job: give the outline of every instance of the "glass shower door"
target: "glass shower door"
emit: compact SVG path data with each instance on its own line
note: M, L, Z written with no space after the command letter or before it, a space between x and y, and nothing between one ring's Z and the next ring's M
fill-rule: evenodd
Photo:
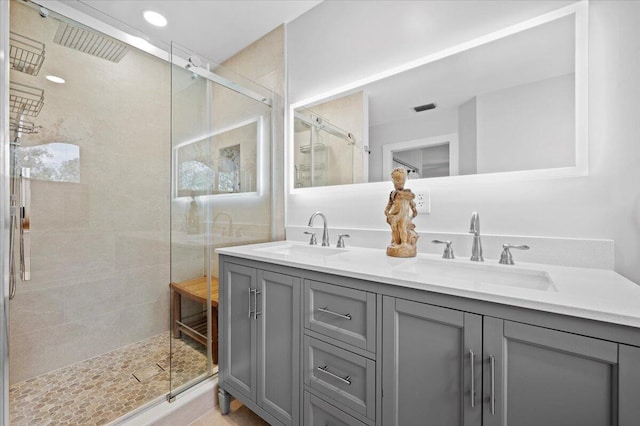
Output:
M171 396L217 372L218 354L217 334L218 266L215 248L271 240L271 189L270 185L271 115L271 92L203 58L174 43L172 47L171 152L172 159L171 220L171 356L170 364Z

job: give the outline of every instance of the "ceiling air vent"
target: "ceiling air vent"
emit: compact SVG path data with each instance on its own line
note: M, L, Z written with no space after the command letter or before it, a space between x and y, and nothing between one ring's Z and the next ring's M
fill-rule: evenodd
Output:
M435 109L437 105L436 103L430 103L424 105L413 107L413 108L416 112L420 112L428 110Z

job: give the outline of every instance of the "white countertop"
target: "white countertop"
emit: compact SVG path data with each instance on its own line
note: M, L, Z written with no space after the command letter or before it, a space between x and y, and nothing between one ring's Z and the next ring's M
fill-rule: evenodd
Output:
M487 259L482 263L461 259L448 260L432 254L419 254L414 258L395 258L386 256L385 250L353 247L342 249L318 247L311 247L304 243L288 241L266 243L216 249L216 253L269 263L417 289L578 317L640 328L640 286L610 270L581 268L529 263L518 263L514 265L500 265L496 259ZM496 280L481 278L485 273L500 278ZM516 283L531 281L530 285L523 287Z

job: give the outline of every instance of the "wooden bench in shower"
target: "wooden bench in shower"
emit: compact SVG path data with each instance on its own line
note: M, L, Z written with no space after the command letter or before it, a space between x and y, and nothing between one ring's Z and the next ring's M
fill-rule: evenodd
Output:
M182 296L205 305L207 304L207 276L191 280L170 284L172 298L173 320L173 334L174 338L180 338L182 332L207 347L207 342L206 338L207 332L207 321L206 317L195 320L188 323L182 321L181 312L181 302ZM218 364L218 279L211 277L211 314L212 320L210 337L212 345L212 358L213 364Z

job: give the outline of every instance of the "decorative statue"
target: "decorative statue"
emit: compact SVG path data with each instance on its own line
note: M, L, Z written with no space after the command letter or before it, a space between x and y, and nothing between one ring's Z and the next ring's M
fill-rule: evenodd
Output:
M416 246L418 235L415 230L415 226L412 222L412 218L418 215L414 200L415 196L410 189L403 189L407 178L407 171L403 168L396 168L391 174L395 189L390 193L388 203L385 209L385 213L387 220L391 227L392 237L391 243L387 248L386 255L396 257L415 257L417 252Z

